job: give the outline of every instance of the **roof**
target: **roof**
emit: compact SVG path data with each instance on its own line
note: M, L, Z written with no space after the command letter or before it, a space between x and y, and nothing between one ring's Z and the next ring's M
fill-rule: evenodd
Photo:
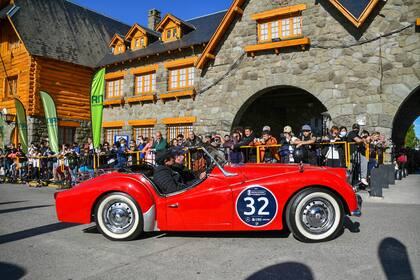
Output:
M109 52L98 64L98 67L143 57L178 49L200 44L207 43L210 39L220 23L226 12L227 11L223 11L186 21L190 25L194 26L196 29L186 34L179 40L164 43L159 40L152 43L148 47L136 50L129 50L122 54L116 55Z
M357 27L361 26L372 11L374 7L378 4L379 0L360 0L356 1L352 0L329 0L345 17Z
M241 14L243 12L241 8L245 1L246 0L234 0L227 12L225 14L219 25L213 34L211 38L204 51L197 62L196 67L202 69L209 58L209 56L215 55L212 53L230 25L236 16L237 14Z
M136 28L142 29L146 34L151 35L157 38L159 38L161 34L153 30L143 26L137 23L134 23L130 29L127 33L125 37L126 37Z
M161 31L159 30L163 29L163 25L164 25L166 21L171 20L172 20L193 30L195 29L195 26L192 24L186 21L184 21L173 15L169 13L168 13L161 22L160 22L156 28L156 30Z
M50 58L94 68L103 57L109 50L108 45L115 33L126 34L130 26L118 21L65 0L15 0L14 3L19 9L10 18L12 22L19 34L26 48L31 55Z

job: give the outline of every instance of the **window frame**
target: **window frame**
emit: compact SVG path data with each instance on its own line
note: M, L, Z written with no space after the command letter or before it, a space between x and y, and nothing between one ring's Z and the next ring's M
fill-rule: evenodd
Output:
M137 138L140 136L146 137L149 139L154 136L155 130L155 126L153 125L135 125L137 126L132 126L132 139L137 142ZM141 131L141 133L138 132ZM146 133L144 132L145 130L146 132Z
M124 78L113 78L115 79L110 79L106 80L106 86L105 95L105 99L112 99L119 98L123 97L123 84ZM115 92L116 87L115 84L118 80L119 84L118 90L119 94L120 95L115 95L116 90ZM111 96L109 96L110 90L110 86L112 83L112 87L113 95Z
M4 93L3 97L5 98L9 98L17 96L18 86L18 82L19 78L18 75L13 75L15 76L6 77L4 80ZM11 84L12 82L12 86ZM11 91L13 92L10 92Z
M152 72L143 73L135 75L134 83L134 95L136 96L149 95L155 92L156 92L156 71L152 71ZM148 91L144 90L146 89L146 77L149 77L149 89ZM139 90L139 79L141 79L141 90Z
M193 131L194 125L194 123L190 122L188 123L182 123L166 124L166 136L167 142L173 141L171 140L175 138L180 134L180 133L184 135L184 139L186 139L188 136L188 132ZM171 138L172 134L173 133L174 133L174 137ZM172 128L175 131L171 131Z
M104 142L107 142L112 146L114 143L115 145L114 141L115 135L122 134L122 127L107 127L105 128L104 129ZM110 135L111 137L111 141L109 141L108 137ZM112 132L109 134L108 134L108 132Z
M266 43L273 42L273 40L285 40L297 38L301 37L303 34L303 20L301 12L296 12L291 14L278 16L263 20L257 22L257 39L258 43ZM283 21L288 21L288 29L289 35L283 37ZM278 38L273 38L273 22L277 22L277 26ZM262 39L263 34L262 33L262 26L267 24L267 39ZM296 29L295 28L295 19L299 20L299 27L297 30L301 31L299 33L295 33Z
M194 66L190 66L186 67L179 67L168 69L168 91L172 91L186 89L193 88L195 83L195 70ZM176 81L174 81L174 76L176 79ZM181 79L183 77L186 79ZM173 74L176 73L175 75Z

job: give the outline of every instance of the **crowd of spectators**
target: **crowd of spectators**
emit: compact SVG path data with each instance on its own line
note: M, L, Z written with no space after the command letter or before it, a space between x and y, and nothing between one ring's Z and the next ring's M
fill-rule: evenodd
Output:
M291 126L285 126L282 133L277 136L273 135L269 126L264 126L261 131L257 133L250 127L234 129L231 134L222 135L215 133L198 136L192 130L186 135L179 134L176 138L167 140L163 136L161 132L155 133L154 137L148 138L141 136L128 142L123 137L115 143L104 142L99 149L94 149L91 137L82 146L77 143L62 145L60 153L54 153L51 149L47 140L37 144L32 142L26 155L19 146L15 147L12 143L0 151L0 176L10 181L23 180L64 181L74 184L80 176L94 177L94 167L105 169L115 169L122 168L142 162L155 164L156 155L169 150L180 151L186 148L210 145L223 151L227 161L233 164L251 162L308 163L314 165L337 167L349 167L345 156L349 155L353 173L357 174L357 180L364 186L368 185L369 171L383 161L383 152L389 145L382 134L378 132L369 133L365 130L361 130L359 124L354 124L349 132L346 127L332 126L326 134L322 136L314 135L310 125L303 125L298 133L294 133ZM395 158L399 158L404 151L399 151ZM353 143L346 147L347 142Z

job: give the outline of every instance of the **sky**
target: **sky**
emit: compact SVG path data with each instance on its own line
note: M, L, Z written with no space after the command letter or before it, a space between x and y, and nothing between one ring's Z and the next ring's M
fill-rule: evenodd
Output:
M151 0L123 0L119 1L103 0L72 0L70 1L85 7L101 13L105 15L131 25L138 22L140 25L147 26L147 14L150 9L156 9L162 12L162 17L167 13L171 13L181 19L186 20L220 11L228 9L233 0Z
M415 130L417 138L419 138L420 140L420 117L419 117L415 120L414 124L415 126Z

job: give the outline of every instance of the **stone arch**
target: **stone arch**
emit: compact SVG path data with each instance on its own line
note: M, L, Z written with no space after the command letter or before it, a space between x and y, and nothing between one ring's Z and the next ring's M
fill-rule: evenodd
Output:
M403 101L398 108L394 117L392 125L392 139L394 143L398 146L404 145L404 139L407 132L410 126L419 115L420 117L420 86L416 87Z
M299 87L287 85L278 85L276 86L266 87L249 96L236 111L236 114L232 122L232 128L250 126L255 130L261 129L265 125L269 125L272 129L273 134L277 135L281 133L282 129L285 125L291 125L294 131L298 131L303 124L310 124L313 128L314 132L320 134L325 123L323 122L326 118L327 107L315 96L308 91Z

